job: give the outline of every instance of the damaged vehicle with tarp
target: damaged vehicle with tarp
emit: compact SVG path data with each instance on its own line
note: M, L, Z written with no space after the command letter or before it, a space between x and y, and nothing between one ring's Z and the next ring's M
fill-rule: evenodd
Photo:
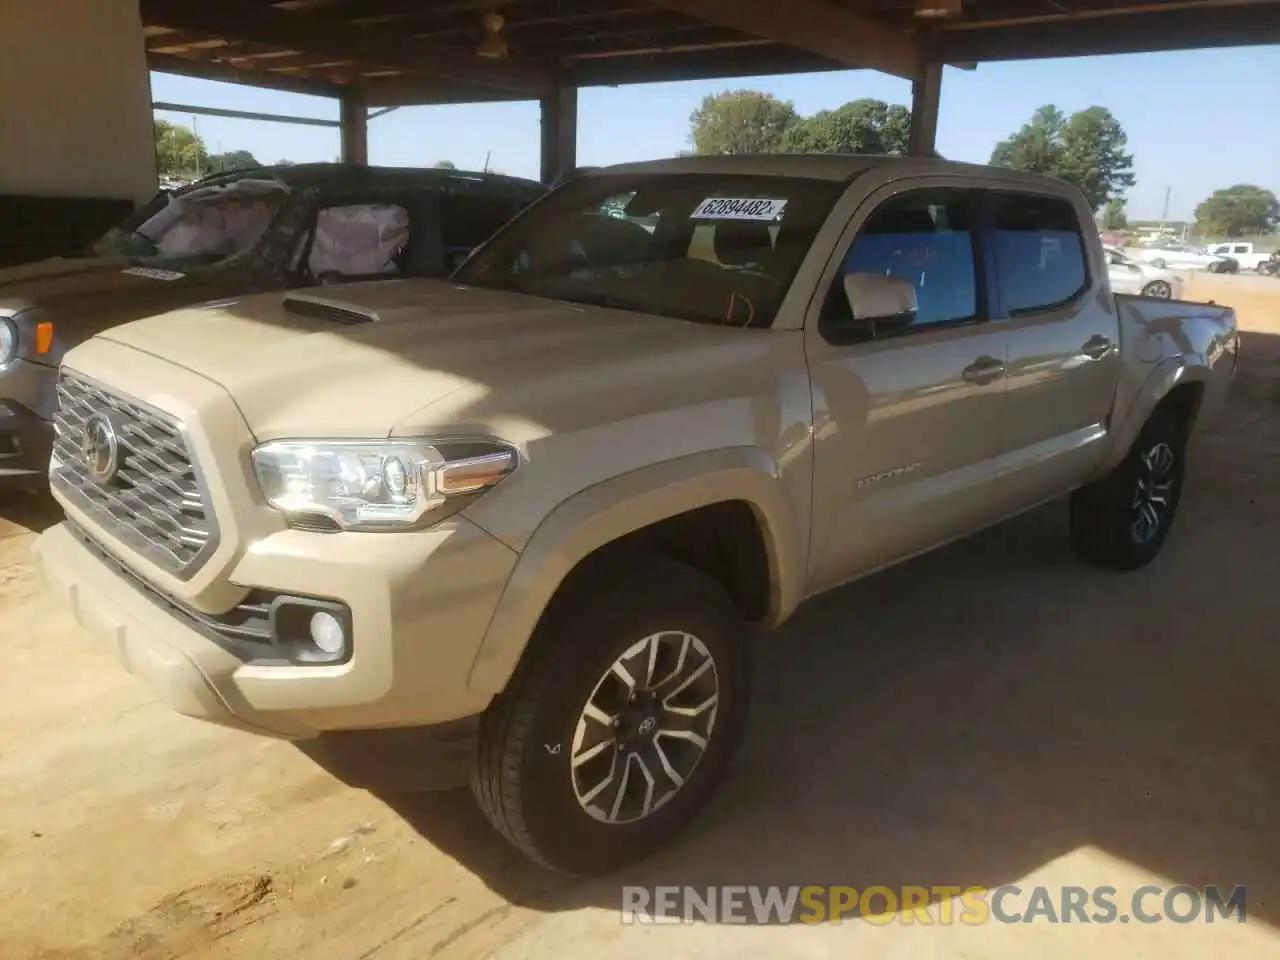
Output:
M120 223L81 257L51 259L0 270L0 486L43 484L51 446L57 365L65 351L110 327L170 310L262 292L360 280L447 276L480 244L546 190L539 182L495 174L442 169L360 167L338 164L299 164L243 170L207 178L171 196L161 195Z

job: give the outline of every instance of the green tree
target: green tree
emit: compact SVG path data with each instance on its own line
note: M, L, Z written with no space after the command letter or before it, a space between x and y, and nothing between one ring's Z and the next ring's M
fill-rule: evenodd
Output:
M1280 225L1280 202L1272 191L1250 184L1241 184L1218 190L1196 207L1195 214L1197 232L1200 236L1227 237L1267 234Z
M225 153L211 155L208 159L208 169L212 172L219 172L250 169L261 166L260 162L256 159L252 153L246 150L236 150Z
M172 176L192 173L208 171L208 153L202 140L189 128L163 120L153 120L157 171L162 176Z
M1103 229L1110 231L1120 231L1128 229L1128 225L1125 200L1118 197L1112 197L1106 203L1103 209L1101 220Z
M457 169L455 164L451 161L446 159L438 161L433 166L438 169L447 169L452 170Z
M1120 123L1106 108L1094 106L1067 117L1053 105L1045 105L1034 114L1032 120L1009 138L998 143L991 156L991 165L1048 174L1066 180L1080 189L1093 210L1097 210L1110 198L1119 196L1136 182L1132 172L1133 156L1125 152L1127 138Z
M846 104L835 110L823 111L794 123L786 131L781 140L780 150L792 153L834 153L907 154L910 137L910 111L901 105L890 105L878 99L864 98Z
M700 105L691 115L691 139L695 152L700 155L768 153L777 152L787 131L799 118L793 104L758 91L736 90L705 97Z
M994 149L989 162L993 166L1058 175L1062 165L1063 146L1061 142L1061 132L1066 120L1064 116L1054 105L1046 105L1037 110L1032 119L1008 139L1000 141Z

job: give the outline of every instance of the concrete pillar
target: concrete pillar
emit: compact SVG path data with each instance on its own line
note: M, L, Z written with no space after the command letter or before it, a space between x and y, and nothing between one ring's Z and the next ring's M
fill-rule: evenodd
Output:
M341 143L341 158L344 163L363 165L368 165L368 111L366 94L359 86L350 86L343 92L340 103Z
M138 0L60 0L56 4L0 0L0 196L79 198L100 201L146 202L157 192L157 184L150 86Z
M576 153L577 141L577 112L578 101L577 88L572 86L558 86L551 96L541 99L541 178L544 183L551 184L559 177L573 170L577 165Z
M916 157L932 157L935 153L943 64L935 62L928 62L922 65L920 75L912 82L912 108L909 155Z

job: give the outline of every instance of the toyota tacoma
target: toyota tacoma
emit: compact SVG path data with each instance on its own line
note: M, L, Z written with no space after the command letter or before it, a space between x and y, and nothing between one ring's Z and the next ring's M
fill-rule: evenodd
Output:
M1077 189L1052 178L934 160L845 156L735 156L676 159L584 171L537 202L481 246L449 280L401 280L251 297L120 325L69 351L62 366L50 483L67 516L37 542L45 570L81 623L177 712L250 732L290 739L346 782L389 792L470 785L498 831L537 862L572 874L601 871L643 856L694 818L725 771L747 718L749 631L776 628L806 599L1060 497L1070 496L1070 539L1085 562L1120 571L1145 566L1167 541L1183 491L1189 436L1219 410L1239 357L1235 315L1228 307L1113 294L1091 211Z

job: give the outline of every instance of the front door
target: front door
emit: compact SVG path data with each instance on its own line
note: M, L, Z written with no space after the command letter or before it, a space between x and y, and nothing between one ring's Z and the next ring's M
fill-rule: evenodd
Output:
M1007 405L998 469L1000 498L1012 507L1029 505L1062 492L1089 477L1102 459L1119 373L1119 320L1100 276L1105 265L1092 262L1080 225L1086 213L1064 193L1004 192L992 195L993 324L1008 332Z
M992 459L997 449L1004 395L1005 333L988 322L976 192L920 178L882 189L859 208L842 240L840 259L829 266L806 326L806 345L815 403L814 523L810 560L810 590L822 590L962 534L985 519L987 487L993 475ZM917 289L918 310L910 325L891 334L870 336L850 327L851 309L842 284L846 273L873 273L909 280Z

